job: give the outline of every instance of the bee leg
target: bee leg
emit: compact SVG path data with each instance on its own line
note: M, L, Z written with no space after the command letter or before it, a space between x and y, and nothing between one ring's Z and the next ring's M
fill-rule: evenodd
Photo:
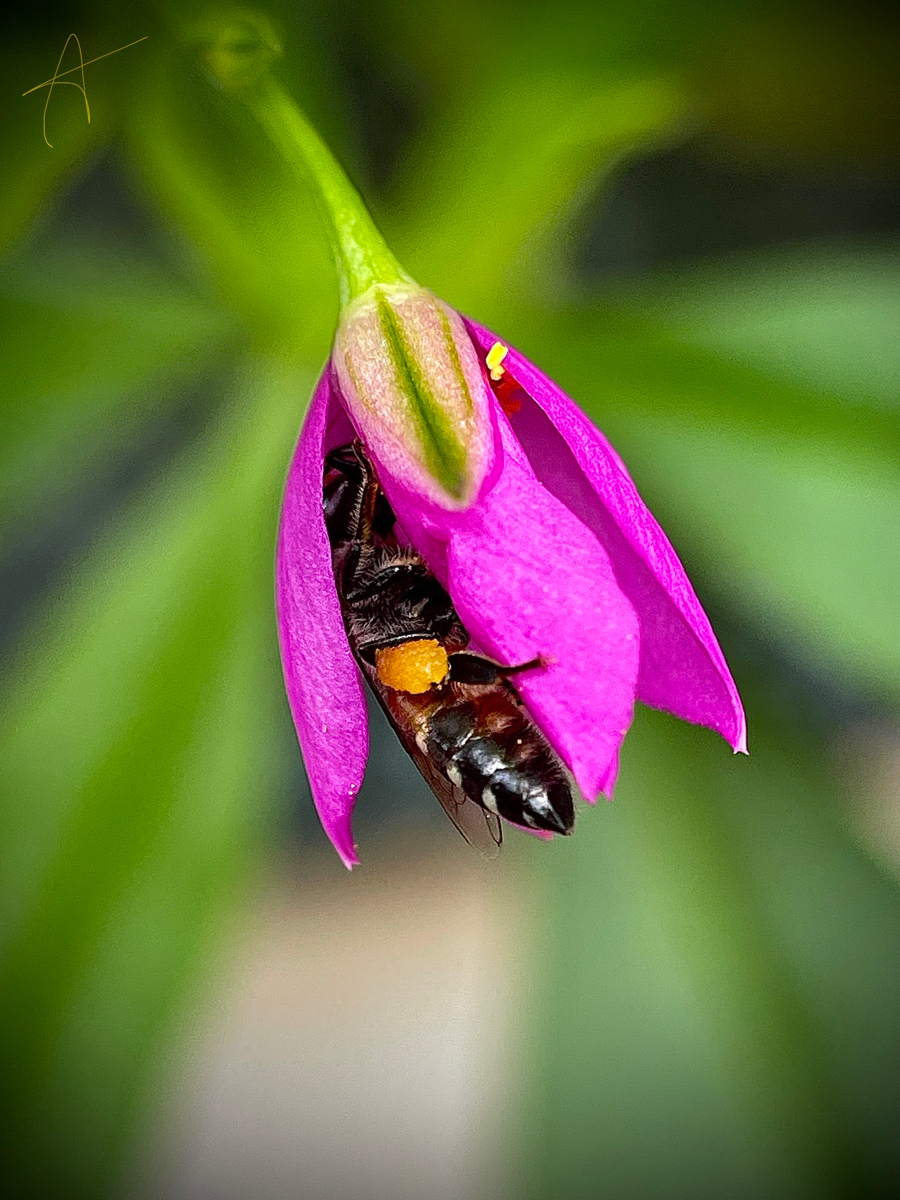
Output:
M375 476L361 443L355 442L334 449L326 455L324 465L327 482L324 491L324 509L326 524L333 542L357 540L370 543L373 531L383 538L387 537L393 528L396 518ZM329 472L336 472L336 477L329 478Z
M358 525L359 502L364 485L364 475L359 462L350 445L336 448L326 455L324 467L323 514L330 541L334 546L354 535Z
M333 550L344 547L341 577L344 597L351 602L358 597L360 577L375 550L377 539L384 540L393 529L395 518L361 444L356 442L333 449L325 458L326 479L330 470L337 473L337 479L327 479L324 496L324 512L326 527Z
M355 448L355 443L349 443L332 449L325 455L325 467L329 469L336 469L345 474L353 473L356 478L361 478L364 468Z
M487 657L468 651L460 651L448 655L448 677L452 682L475 685L493 685L504 682L510 675L544 667L546 662L540 655L522 664L504 666Z
M361 571L361 566L363 558L363 545L357 540L353 540L345 553L341 570L341 588L344 598L351 602L356 598L358 590L357 579Z
M389 534L395 522L394 514L367 459L361 461L361 478L362 482L356 527L358 540L369 546L373 541L373 532L384 538Z

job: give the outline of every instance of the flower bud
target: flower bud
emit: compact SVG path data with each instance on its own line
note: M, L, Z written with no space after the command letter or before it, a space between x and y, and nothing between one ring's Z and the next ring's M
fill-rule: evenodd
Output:
M420 496L447 509L463 509L475 500L493 459L493 440L489 394L474 347L459 315L430 292L411 283L407 286L375 286L347 307L337 333L333 361L342 395L352 419L381 470Z

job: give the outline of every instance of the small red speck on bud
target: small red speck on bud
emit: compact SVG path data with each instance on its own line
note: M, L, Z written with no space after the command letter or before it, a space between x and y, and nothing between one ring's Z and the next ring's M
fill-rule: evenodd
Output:
M498 381L491 378L491 386L504 413L508 416L513 416L521 410L524 397L524 391L517 382L507 371Z

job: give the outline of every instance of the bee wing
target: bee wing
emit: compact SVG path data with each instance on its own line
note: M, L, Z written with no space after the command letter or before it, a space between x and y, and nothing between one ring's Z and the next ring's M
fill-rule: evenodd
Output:
M413 750L407 744L411 756L450 819L467 842L478 850L488 859L495 859L499 853L502 842L502 829L500 819L467 797L464 791L450 782L444 775L432 767L427 755L421 753L417 747Z
M358 662L375 696L402 744L449 817L466 841L489 859L497 857L502 841L502 831L500 819L467 797L465 792L438 770L416 741L416 730L422 731L427 724L426 707L431 702L423 696L406 694L382 686L374 669L358 657Z

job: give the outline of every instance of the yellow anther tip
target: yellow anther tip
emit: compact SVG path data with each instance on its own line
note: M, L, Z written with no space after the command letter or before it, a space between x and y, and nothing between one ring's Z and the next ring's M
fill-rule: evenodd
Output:
M378 677L384 685L395 690L415 694L425 693L434 684L440 683L446 678L449 668L447 652L440 643L432 639L424 639L404 643L400 645L377 650L375 666Z
M508 348L499 342L495 342L486 355L486 366L488 367L491 377L494 381L498 381L506 371L502 364L508 353Z

